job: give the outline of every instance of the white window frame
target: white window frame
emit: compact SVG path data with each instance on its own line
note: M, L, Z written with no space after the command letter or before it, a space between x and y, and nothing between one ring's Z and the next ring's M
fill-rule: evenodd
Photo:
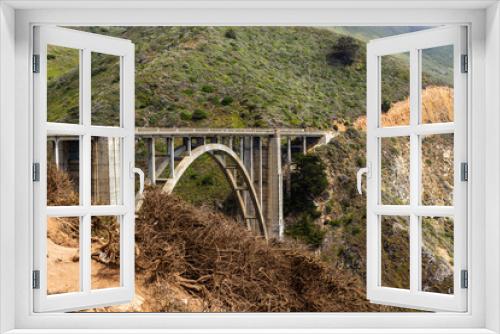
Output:
M463 312L467 309L467 289L461 287L461 270L467 270L467 182L461 179L461 163L467 163L467 73L462 73L462 55L467 55L467 28L462 26L445 26L422 31L404 34L373 40L367 44L367 161L369 170L367 180L367 294L370 301L378 303L427 310L443 310ZM454 290L452 294L426 292L421 289L422 265L421 261L422 243L421 217L453 217L454 252L453 281ZM454 118L452 122L425 124L422 120L421 112L422 72L422 53L425 49L453 45L453 104ZM454 134L453 147L454 175L453 206L430 206L422 205L420 200L422 187L421 140L424 135L441 135ZM410 96L409 125L382 126L381 121L382 114L381 105L382 57L405 53L409 55L409 86ZM382 274L381 270L382 238L381 219L385 216L409 217L409 289L405 289L383 286L381 280ZM408 205L390 205L382 203L381 198L382 172L382 138L408 138L410 146L409 157L409 180L410 188Z
M11 0L0 3L0 104L2 108L0 116L0 213L1 217L0 234L0 329L2 333L13 329L15 333L57 332L95 332L110 333L110 328L129 329L128 333L150 332L154 328L160 329L191 328L191 332L246 332L285 332L324 333L333 332L396 333L496 333L500 332L500 280L500 230L497 223L500 219L499 145L500 70L500 11L496 1L378 1L355 1L235 2L231 4L219 1L185 2L132 1L120 2L103 0L99 2L83 1L66 2L50 1L21 1ZM34 24L87 25L361 25L407 25L468 24L471 29L470 39L471 72L470 109L468 126L471 137L468 144L470 154L469 213L469 256L471 260L468 305L467 313L446 313L426 314L416 313L378 314L340 313L243 314L33 314L32 309L31 270L32 224L31 178L32 128L30 93L31 85L30 61L31 29ZM15 137L15 151L11 139Z
M122 304L131 301L135 292L134 241L135 198L134 187L135 122L134 99L134 46L129 40L116 38L51 26L35 26L34 31L34 53L39 56L39 73L34 74L33 82L34 112L33 122L34 134L34 162L39 164L39 181L33 184L34 203L34 245L33 268L39 271L39 288L34 290L34 312L61 311L70 311L105 305ZM47 217L79 217L79 291L47 295ZM79 91L80 103L78 124L47 122L47 45L71 48L79 53ZM47 206L47 139L49 135L69 135L79 138L79 204L72 206ZM113 216L117 218L120 228L119 238L120 252L120 287L92 290L91 281L91 216ZM119 58L119 68L120 88L119 97L120 123L116 126L106 126L91 124L91 61L92 53L111 55ZM92 137L115 138L120 141L120 202L108 205L91 205L91 141Z

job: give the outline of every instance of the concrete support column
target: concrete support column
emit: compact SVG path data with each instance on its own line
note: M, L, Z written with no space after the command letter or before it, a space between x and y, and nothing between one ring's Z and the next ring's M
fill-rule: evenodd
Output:
M244 164L246 170L250 177L252 184L254 179L253 164L253 136L241 137L240 147L242 148L242 160ZM249 191L245 191L243 197L245 208L245 214L247 218L256 217L255 209L251 200ZM246 223L251 226L253 230L256 228L255 223L255 219L250 220Z
M186 144L187 153L190 157L191 155L192 145L191 141L191 137L187 137Z
M108 173L109 177L109 202L112 206L120 203L120 192L119 194L121 176L120 175L120 167L119 169L121 159L120 144L119 139L108 139L108 163L109 169Z
M239 156L242 161L244 160L244 141L245 137L240 137L239 140L239 144L240 148L239 152Z
M289 137L291 136L287 137L287 162L289 165L292 161L292 152L291 137Z
M269 235L283 241L284 233L283 206L283 185L282 172L281 149L281 136L278 130L273 136L269 138L268 163L268 188L267 201L268 211L267 209L268 216L266 221Z
M228 146L232 151L233 147L233 137L231 137L233 136L229 137L228 142Z
M307 137L305 136L303 136L303 154L305 155L307 152Z
M169 164L170 173L169 176L170 178L174 178L175 176L175 138L173 137L169 137L168 140L168 152L170 161Z
M259 184L258 189L259 195L259 199L261 208L263 211L263 163L262 142L262 137L258 137L258 154L259 178L258 177Z
M292 141L290 136L288 137L287 138L287 165L286 167L287 171L285 176L286 178L286 195L288 199L291 197L291 173L292 155L292 145L291 141Z
M56 137L54 143L54 156L56 167L59 171L60 167L60 153L59 142L60 142L59 138Z
M152 137L150 138L146 138L147 153L148 159L147 158L148 166L148 177L150 184L156 185L156 174L155 143L155 139L156 138Z
M253 164L253 137L244 137L243 140L243 160L248 173L249 173L250 177L253 181L254 177Z
M100 137L93 137L91 141L91 196L93 204L112 204L112 199L110 196L113 190L109 188L111 184L110 176L113 175L109 172L113 169L113 165L110 165L110 161L115 161L110 155L112 156L114 152L110 148L110 143L108 142L108 138Z

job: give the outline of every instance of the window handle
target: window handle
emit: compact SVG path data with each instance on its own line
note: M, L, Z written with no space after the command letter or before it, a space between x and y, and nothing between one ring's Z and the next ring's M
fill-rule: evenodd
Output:
M362 194L362 177L365 173L368 179L371 175L371 171L370 164L369 162L367 165L367 167L361 168L357 171L357 189L359 194Z
M140 168L134 167L133 170L133 172L139 176L139 190L138 195L142 197L144 190L144 183L145 178L144 173Z

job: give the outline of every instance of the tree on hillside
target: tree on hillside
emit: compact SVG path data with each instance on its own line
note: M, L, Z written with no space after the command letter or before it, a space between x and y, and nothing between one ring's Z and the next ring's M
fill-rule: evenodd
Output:
M330 64L333 65L342 64L340 65L348 66L354 63L357 58L361 48L358 42L353 38L348 36L344 36L339 38L334 46L332 51L328 54L327 59Z
M292 174L290 206L288 206L289 210L296 212L310 212L315 211L314 199L322 194L326 190L328 183L325 171L325 167L321 159L314 155L299 155L295 158L296 162L296 167Z
M325 171L325 166L321 159L315 155L304 155L300 154L295 159L296 163L296 167L291 176L291 197L286 199L285 207L288 214L293 214L297 215L294 219L293 223L286 227L286 235L303 241L313 248L317 248L321 246L325 235L325 231L315 224L315 220L320 217L320 213L317 209L314 200L324 192L327 188L328 182Z

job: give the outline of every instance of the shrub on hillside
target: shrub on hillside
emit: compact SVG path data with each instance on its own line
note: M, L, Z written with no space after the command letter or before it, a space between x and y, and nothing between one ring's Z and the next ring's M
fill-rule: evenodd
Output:
M188 121L192 119L192 114L186 111L182 111L180 114L180 116L181 120Z
M208 112L204 110L198 109L197 109L192 113L191 118L194 121L198 121L206 119L208 116Z
M295 238L304 242L308 245L314 248L318 248L322 245L323 241L326 231L323 231L319 226L314 223L314 219L311 215L306 213L302 215L292 224L287 227L285 232L289 236Z
M381 112L384 113L385 113L389 111L391 107L391 102L389 100L385 99L382 101L381 108Z
M228 29L225 33L224 35L226 38L233 39L237 39L236 31L233 29Z
M203 91L201 92L207 93L211 93L215 90L214 89L212 86L208 85L203 85L201 89Z
M233 103L234 99L233 98L229 96L224 96L226 97L223 97L221 101L220 100L221 105L226 106L227 106Z
M291 196L289 205L286 206L290 212L307 212L312 214L316 209L314 199L323 193L326 189L328 185L324 164L318 156L314 155L298 155L295 159L296 163L296 167L291 176L292 178Z
M332 52L328 54L327 58L330 64L335 65L340 64L346 66L353 64L357 60L361 47L354 38L348 36L344 36L339 38L333 48Z

